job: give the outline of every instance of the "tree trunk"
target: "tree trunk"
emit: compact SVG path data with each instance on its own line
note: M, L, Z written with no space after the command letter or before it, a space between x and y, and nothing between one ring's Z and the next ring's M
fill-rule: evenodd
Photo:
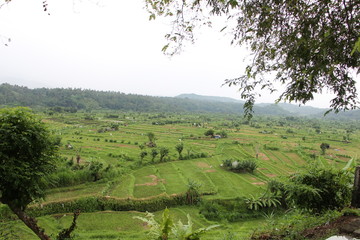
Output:
M69 239L71 238L71 233L75 230L76 226L77 222L76 224L77 219L80 214L80 210L76 210L73 215L73 219L72 223L70 227L66 229L64 229L59 233L57 238L58 240Z
M9 208L17 215L19 219L23 221L27 227L28 227L42 240L51 240L50 237L45 234L44 230L37 225L37 220L27 215L24 211L17 207L12 205L13 204L8 204Z
M360 167L358 166L357 165L355 172L354 185L352 199L351 206L356 208L360 207Z

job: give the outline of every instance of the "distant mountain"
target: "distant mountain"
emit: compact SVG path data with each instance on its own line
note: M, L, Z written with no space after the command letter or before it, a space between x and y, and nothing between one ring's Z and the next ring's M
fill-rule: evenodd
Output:
M322 115L329 109L310 107L312 106L301 106L293 104L287 103L278 103L277 105L281 108L289 112L298 116L305 116L316 115L321 114ZM268 106L271 104L267 103L261 103L257 105L263 107Z
M326 111L330 109L323 108L319 108L308 106L299 105L287 103L280 103L276 104L272 103L258 103L260 104L255 104L254 108L255 114L264 115L294 116L304 116L314 118L323 118ZM208 96L199 95L195 94L182 94L175 97L175 98L179 98L197 100L210 102L233 103L239 103L243 105L244 101L226 97ZM353 110L351 111L341 112L337 114L333 113L326 114L326 119L356 119L360 120L360 110Z
M307 106L299 106L294 104L286 103L280 103L276 104L272 103L259 103L261 104L256 104L254 108L255 112L259 111L262 113L273 115L286 115L307 116L319 114L323 114L329 109L324 109ZM212 102L235 103L239 103L244 104L244 101L231 98L227 97L207 96L199 95L191 93L193 94L182 94L175 97L176 98L190 99L197 100Z
M192 94L181 94L174 97L177 98L188 99L206 101L215 102L232 103L239 103L244 104L244 101L235 99L233 98L225 97L211 96L207 96L199 95L191 93Z
M310 107L312 106L301 106L293 104L287 103L278 103L279 107L280 107L283 109L292 113L295 113L302 116L312 115L319 114L323 114L329 109Z
M347 119L360 120L360 110L358 109L354 110L352 110L344 112L340 112L336 114L336 113L331 112L326 115L327 120L328 119L341 120ZM325 116L322 114L317 114L313 116L316 117L318 117L321 118Z

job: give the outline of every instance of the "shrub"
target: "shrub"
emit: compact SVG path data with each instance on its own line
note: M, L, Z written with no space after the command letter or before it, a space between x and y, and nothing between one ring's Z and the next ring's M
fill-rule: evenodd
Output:
M345 207L350 203L352 190L351 185L352 180L350 175L346 171L333 168L327 168L311 166L311 167L302 173L295 174L288 178L273 184L269 185L271 192L282 195L282 199L286 198L288 205L292 204L301 209L307 210L311 212L322 212L329 209L337 209Z
M286 133L292 134L296 133L291 129L287 129Z
M219 221L224 219L230 222L234 222L246 219L254 218L263 217L263 212L268 209L263 209L259 211L253 212L255 211L249 209L245 201L245 198L237 198L235 199L220 199L208 201L203 200L200 205L199 208L200 213L207 219L213 221Z
M272 194L266 194L268 195L258 196L256 196L258 197L251 195L247 198L245 200L246 203L248 208L252 210L258 210L264 208L275 208L281 205L281 203L278 198L280 198L279 197Z
M188 182L187 188L188 186L188 188L185 194L186 196L186 204L191 205L198 203L200 200L200 192L201 184L189 179Z
M242 160L240 161L236 160L234 161L230 159L225 159L227 160L223 160L223 162L222 166L232 171L237 172L252 172L256 170L257 166L257 164L255 160L251 159Z
M162 162L166 160L165 158L169 153L169 149L165 147L161 147L159 150L160 156L160 162Z
M273 146L269 146L265 144L264 147L265 150L270 150L277 151L280 149L277 147Z
M139 211L144 212L149 211L153 212L165 209L167 207L172 207L186 204L186 197L185 193L180 195L170 196L163 196L155 198L143 200L138 200L129 198L127 199L121 199L106 197L87 197L69 201L53 202L41 205L33 205L28 208L27 211L30 215L35 217L59 213L63 213L74 212L75 210L79 210L82 212L92 212L108 210L117 211Z
M223 138L227 138L228 136L227 132L226 132L223 130L215 134L222 136L221 137Z
M232 165L232 160L230 159L225 159L227 160L223 160L223 166L226 167L231 167Z
M211 129L207 130L204 134L205 136L209 136L213 137L215 133L213 129Z
M330 147L331 146L327 143L322 143L320 146L321 152L322 150L322 155L325 155L326 149L329 149Z

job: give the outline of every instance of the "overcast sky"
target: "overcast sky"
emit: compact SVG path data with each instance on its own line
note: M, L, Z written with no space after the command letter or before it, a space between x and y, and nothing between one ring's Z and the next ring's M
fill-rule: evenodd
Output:
M157 96L175 96L182 93L194 93L203 95L222 96L240 99L240 94L235 87L222 86L224 79L240 76L244 71L246 57L250 57L246 49L238 46L230 46L230 37L218 32L220 28L204 29L198 34L198 40L194 45L188 44L182 53L171 58L162 54L161 50L165 43L164 35L170 30L169 24L162 20L148 21L149 15L144 8L144 0L132 0L128 1L114 0L48 0L48 11L50 15L43 11L42 0L13 0L8 4L3 6L0 10L0 75L0 83L8 83L27 86L31 88L44 87L66 87L89 89L118 91L126 93L142 94ZM318 107L327 107L329 97L324 95L318 97L316 102L309 104ZM277 96L264 94L257 102L272 102ZM11 42L6 46L7 38L11 38Z

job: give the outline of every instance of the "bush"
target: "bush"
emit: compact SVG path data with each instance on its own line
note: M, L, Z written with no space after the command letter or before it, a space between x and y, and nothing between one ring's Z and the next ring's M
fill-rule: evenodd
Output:
M241 161L236 160L234 161L230 159L225 159L227 160L223 160L223 162L222 166L232 171L237 172L251 172L255 171L257 167L257 162L252 159L241 160Z
M265 144L264 147L265 150L269 150L278 151L279 149L279 147L271 146L269 146Z
M202 201L199 209L200 213L207 219L213 221L217 221L226 220L230 222L234 222L246 219L254 218L263 217L263 210L254 212L254 211L249 209L246 203L244 198L239 198L235 199L227 200L222 199L207 201Z
M322 212L331 209L339 209L346 206L350 203L352 190L351 184L352 180L350 175L343 170L332 168L311 167L302 173L291 175L293 176L270 186L272 192L276 192L281 194L283 198L286 198L288 204L292 204L301 209L307 210L311 212Z
M108 210L117 211L137 211L144 212L148 211L153 212L161 210L167 208L186 204L186 197L185 193L180 195L170 196L163 196L155 198L143 200L138 200L129 198L127 199L121 199L106 197L90 197L80 198L72 201L52 202L47 204L39 205L35 206L35 205L30 206L27 211L31 216L35 217L53 214L74 212L75 210L79 210L82 212L92 212Z
M223 166L226 167L231 167L232 165L232 160L230 159L225 159L227 160L223 160Z
M227 132L226 132L223 130L215 134L222 136L221 137L223 138L227 138L228 136Z
M207 130L204 134L205 136L209 136L213 137L215 133L213 129L211 129Z

